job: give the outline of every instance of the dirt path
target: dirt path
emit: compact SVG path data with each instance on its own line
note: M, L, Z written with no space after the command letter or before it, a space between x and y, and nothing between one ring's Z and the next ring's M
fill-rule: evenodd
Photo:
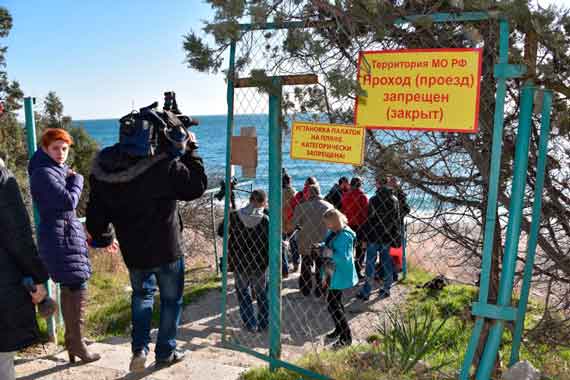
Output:
M287 360L293 360L310 351L319 351L331 342L325 341L325 335L333 329L334 325L328 312L325 298L303 297L298 290L298 274L293 274L283 282L282 297L282 357ZM406 289L398 284L392 290L392 296L388 299L380 301L377 297L377 293L373 292L369 302L363 302L356 299L357 288L347 291L344 296L345 309L355 342L361 342L375 332L378 322L382 320L385 310L398 307L405 299ZM221 345L222 320L221 315L222 293L218 291L213 291L186 308L183 317L183 337L191 342L196 339L205 344ZM237 299L231 279L228 287L226 321L228 340L262 353L268 353L269 333L258 333L247 332L242 326ZM232 361L226 362L226 358L220 357L223 362L234 365L238 363Z
M155 380L202 379L237 380L240 374L249 368L266 364L253 356L224 348L221 342L223 328L221 315L222 295L221 290L212 290L185 308L177 340L179 348L187 351L188 355L184 361L167 369L155 370L153 366L154 356L150 354L148 362L149 368L144 374L136 375L127 373L131 353L129 337L118 337L90 345L91 350L102 355L102 359L97 362L80 366L69 365L61 347L43 353L39 352L32 358L19 358L16 366L18 379L29 380L37 379L48 380L95 379L122 380L137 380L142 379ZM294 274L283 282L282 321L282 359L294 360L306 353L320 351L329 344L324 337L334 326L326 309L326 302L323 298L303 297L298 291L298 274ZM385 310L397 307L404 300L406 289L402 286L394 286L390 299L379 301L374 291L369 302L364 302L356 299L357 288L346 292L344 300L347 316L356 342L363 341L373 333ZM227 299L226 329L228 340L259 352L268 353L269 333L251 333L242 329L233 281L230 276ZM153 341L157 332L153 331Z

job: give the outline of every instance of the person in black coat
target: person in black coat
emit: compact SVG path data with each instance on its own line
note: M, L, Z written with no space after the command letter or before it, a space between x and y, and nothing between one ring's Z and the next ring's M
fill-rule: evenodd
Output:
M393 262L389 252L391 247L400 247L402 240L401 219L399 212L398 200L395 195L393 189L389 187L385 176L379 175L376 179L377 192L369 201L367 219L362 228L365 240L367 244L366 261L366 281L357 297L363 300L368 300L372 289L372 284L375 272L375 264L379 255L382 264L383 276L383 288L379 293L380 300L390 296L390 290L393 280Z
M327 194L324 199L331 204L338 210L342 210L342 200L343 194L350 190L350 184L348 179L346 176L342 176L338 181L338 183L333 185Z
M33 344L39 340L39 335L34 304L40 303L47 295L46 289L43 284L48 280L48 273L38 254L33 237L29 217L21 196L19 187L14 177L0 158L0 310L0 364L0 378L11 380L15 378L13 360L15 352ZM22 284L24 277L31 277L36 285L36 291L30 294Z
M151 319L155 293L158 287L160 292L161 318L156 347L156 360L159 365L169 365L182 359L184 355L176 350L176 334L181 313L184 282L184 254L181 243L182 221L177 208L177 200L190 201L199 198L207 188L207 179L202 161L194 148L182 148L180 158L168 150L160 150L152 156L138 156L132 153L126 144L119 143L101 151L96 158L90 178L91 190L87 210L87 228L92 238L92 247L106 247L112 244L115 233L118 240L125 263L129 270L132 289L132 325L132 351L131 372L144 371L147 354L149 350ZM195 146L195 137L191 134L191 143L187 147Z

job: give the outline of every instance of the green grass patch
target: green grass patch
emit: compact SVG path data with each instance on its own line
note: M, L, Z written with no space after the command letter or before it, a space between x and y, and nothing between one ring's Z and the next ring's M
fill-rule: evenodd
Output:
M86 314L86 322L85 335L96 340L103 340L107 337L128 335L131 327L131 296L129 276L126 272L111 273L105 272L95 272L89 282L89 293L88 306ZM197 300L209 291L222 288L219 277L206 270L194 270L190 269L187 273L183 301L185 306ZM152 323L153 328L159 327L160 309L159 296L157 296L154 305ZM47 322L39 317L38 322L42 338L47 341ZM58 328L58 342L63 344L63 328Z
M408 316L431 313L435 316L434 325L438 326L444 321L443 327L438 330L433 344L436 349L430 350L423 359L433 368L440 368L441 374L434 374L433 379L446 378L445 374L453 374L462 366L463 356L466 350L474 323L471 314L471 305L478 295L478 289L473 286L453 284L446 286L441 292L417 287L432 279L435 275L411 266L407 278L401 283L409 288L407 299L401 312ZM356 346L340 351L327 351L317 354L308 354L294 364L320 374L336 379L357 380L378 380L389 379L398 380L415 379L413 373L399 374L396 367L389 372L375 368L374 361L362 360L362 351L368 352L369 357L373 358L375 353L382 345L383 334L379 333L368 337L369 344ZM549 378L560 380L570 380L570 348L554 348L536 339L523 342L520 354L521 360L528 360ZM242 375L242 380L296 380L304 378L297 374L282 369L272 374L267 368L255 368ZM529 304L525 325L527 329L536 326L540 318L544 307L534 299ZM509 361L512 338L509 329L505 329L501 354L503 365Z
M378 364L379 360L373 355L368 355L375 350L372 345L366 344L356 345L337 351L324 351L317 354L313 353L307 355L295 363L295 364L312 372L326 376L332 379L353 380L410 380L414 378L407 375L398 374L388 371L379 369ZM267 368L255 368L241 375L240 380L287 380L312 379L311 377L303 376L285 369L280 369L273 373Z
M86 335L90 336L98 340L111 336L120 336L125 334L130 327L130 292L127 290L130 285L128 274L123 272L119 273L115 273L95 272L89 283L89 302L86 319Z

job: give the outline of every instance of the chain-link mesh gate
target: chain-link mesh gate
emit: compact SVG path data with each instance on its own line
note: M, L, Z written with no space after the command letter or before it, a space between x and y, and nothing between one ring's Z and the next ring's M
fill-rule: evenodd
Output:
M267 360L274 367L286 367L317 379L320 375L289 364L302 355L312 352L318 357L324 348L364 342L377 332L386 316L391 320L406 306L405 298L410 289L396 284L405 274L407 261L434 274L442 274L457 281L474 284L479 276L485 217L488 193L485 187L498 173L484 158L496 158L496 147L491 151L491 142L499 141L499 161L502 127L498 138L495 98L497 83L517 74L493 72L499 61L499 21L483 13L407 17L386 26L381 42L375 33L358 33L341 55L325 43L331 33L339 33L339 24L325 23L308 27L302 23L242 25L240 39L232 45L228 95L228 136L237 135L241 126L255 126L258 136L268 136L266 144L261 143L259 152L261 163L255 186L271 193L267 217L256 214L255 206L240 212L230 210L226 201L225 233L227 252L224 265L224 340L230 347L245 351ZM360 50L460 48L481 47L483 57L478 135L367 130L364 167L355 167L289 159L290 136L287 131L293 120L310 120L351 125L354 121L356 63ZM324 242L330 248L334 245L323 216L328 209L336 207L347 216L346 224L353 232L355 268L359 278L356 286L345 286L339 303L339 291L322 286L328 266L315 244ZM319 84L283 88L285 76L316 73ZM466 346L456 347L457 357L448 358L447 368L459 368ZM276 252L270 244L282 246L289 263L288 272ZM282 182L281 167L287 169L292 184L277 191ZM345 94L332 94L328 88L338 88L343 81L350 90ZM309 54L317 46L322 53L316 57ZM287 116L284 120L275 120L280 112ZM280 220L271 227L271 217ZM508 101L516 104L516 98L509 96ZM275 225L280 225L279 234L275 234ZM255 86L241 86L245 81Z

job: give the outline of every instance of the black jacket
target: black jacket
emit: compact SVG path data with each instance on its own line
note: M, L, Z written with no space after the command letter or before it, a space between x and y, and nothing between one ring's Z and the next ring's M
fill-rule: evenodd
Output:
M405 193L399 188L398 188L394 190L396 196L398 200L399 214L401 226L404 227L404 221L405 217L409 214L411 210L407 202L407 197Z
M337 210L341 210L342 208L342 200L343 192L338 184L333 185L333 186L325 197L325 200L333 205Z
M383 187L377 190L374 196L370 198L368 208L368 216L363 228L363 233L366 241L370 243L375 243L387 245L394 247L400 247L402 242L401 231L401 218L399 210L398 200L391 189Z
M250 227L246 226L239 215L240 210L231 211L229 218L228 257L228 271L251 274L264 273L268 267L269 251L269 218L266 211L257 224ZM223 236L223 222L218 229L218 235Z
M90 180L91 188L87 211L87 228L93 239L93 246L103 247L111 244L114 232L117 237L125 263L129 269L148 269L172 262L184 254L181 245L181 234L182 226L177 207L177 200L189 201L199 198L207 187L207 179L201 159L189 152L178 159L163 154L147 158L134 158L125 154L115 145L100 152L95 160Z
M29 216L23 202L18 184L13 176L7 169L0 167L0 326L0 352L6 352L17 351L37 342L39 335L36 319L35 308L27 291L22 285L22 279L29 276L38 284L45 282L48 278L47 272L39 256L33 239Z

